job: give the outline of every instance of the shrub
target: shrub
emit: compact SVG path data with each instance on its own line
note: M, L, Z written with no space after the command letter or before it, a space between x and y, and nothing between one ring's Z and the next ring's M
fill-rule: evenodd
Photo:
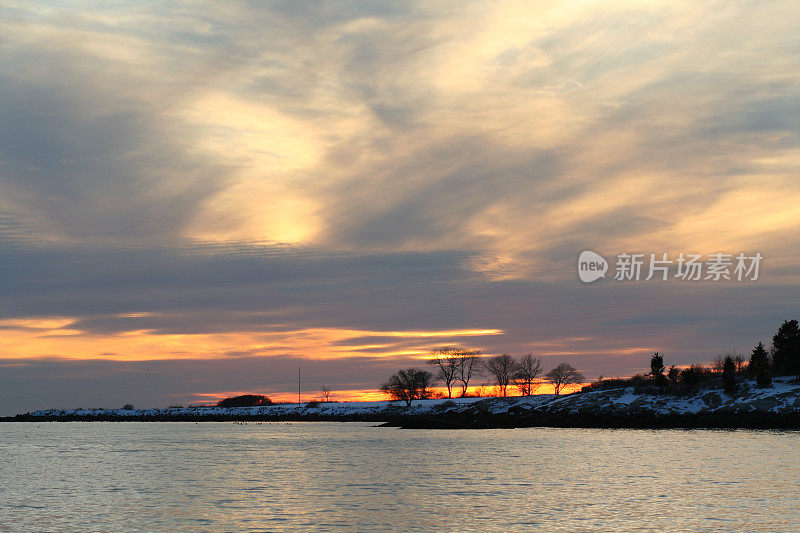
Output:
M630 387L641 389L651 384L649 375L645 374L639 374L626 378L599 378L595 381L583 387L581 390L585 392L589 391L612 390Z
M121 408L124 410L132 410L134 409L134 405L129 403L127 404L126 404Z
M250 394L227 398L226 398L218 402L216 406L223 407L246 407L253 406L272 405L273 402L267 396L261 395L255 395Z
M698 387L703 381L707 379L709 372L710 371L701 365L693 364L689 367L681 370L679 378L680 383L690 391Z
M309 408L315 408L319 407L320 403L319 401L310 401L305 404L305 408L311 409Z
M678 383L680 372L676 365L672 364L669 368L667 374L667 378L670 384L675 385Z

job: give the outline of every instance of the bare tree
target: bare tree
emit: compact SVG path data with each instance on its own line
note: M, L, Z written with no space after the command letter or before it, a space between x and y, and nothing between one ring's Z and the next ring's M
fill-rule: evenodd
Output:
M562 363L548 372L546 376L553 385L557 396L565 386L583 382L585 379L583 375L572 366L566 363Z
M735 370L738 374L745 370L747 359L743 354L738 353L734 350L732 351L723 353L715 357L713 364L714 370L722 373L724 370L724 360L729 356L733 361L735 366Z
M434 382L434 375L430 372L426 370L413 368L408 368L395 373L380 387L380 391L390 395L393 399L405 401L407 406L410 406L412 401L416 399L425 399L430 397L432 393L431 387Z
M503 397L507 396L507 389L516 370L516 363L512 356L506 353L488 358L485 363L485 368L487 372L494 380L500 392Z
M726 354L717 354L712 362L712 371L720 374L723 372L724 368Z
M435 367L436 370L435 375L436 379L444 383L447 389L447 397L452 399L452 387L457 378L457 374L460 366L463 349L455 346L447 346L433 349L427 364Z
M737 354L735 353L733 357L734 362L736 366L736 371L740 373L745 371L747 366L748 361L744 354Z
M465 397L468 391L469 383L473 376L478 373L480 366L480 351L473 349L460 348L458 352L458 363L456 375L457 380L461 382L461 397Z
M321 392L322 398L324 402L330 402L332 398L333 394L333 390L330 386L324 385L320 388Z
M537 378L543 371L540 357L536 357L531 353L527 353L522 356L517 364L515 373L512 380L515 385L523 396L528 396L534 393L539 384Z

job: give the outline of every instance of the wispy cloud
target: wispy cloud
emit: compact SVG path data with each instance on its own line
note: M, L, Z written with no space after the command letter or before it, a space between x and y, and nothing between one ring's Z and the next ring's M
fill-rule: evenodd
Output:
M190 338L194 341L164 354L249 353L260 340L295 350L390 354L404 362L426 344L409 332L503 330L484 339L487 350L523 350L530 345L548 355L583 357L585 370L638 368L638 354L621 363L614 355L659 347L681 352L682 362L735 339L740 347L792 312L798 284L800 132L800 9L787 1L745 2L316 2L230 3L207 1L154 6L146 3L5 2L0 8L0 310L5 347L21 340L22 322L68 317L46 337L28 326L23 351L30 355L62 355L67 346L92 358L107 353L155 353L166 339ZM578 288L573 263L582 250L662 252L762 251L767 265L757 287L671 285ZM126 345L103 351L98 345L127 335Z

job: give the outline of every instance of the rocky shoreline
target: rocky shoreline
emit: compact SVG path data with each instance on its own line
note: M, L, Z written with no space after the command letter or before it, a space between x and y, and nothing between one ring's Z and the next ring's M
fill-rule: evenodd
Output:
M627 429L795 429L800 430L800 414L772 414L756 413L743 415L715 413L716 414L654 416L642 415L627 416L623 415L603 415L599 416L590 414L548 415L521 416L515 415L486 417L454 416L433 417L419 416L398 417L380 425L384 427L396 427L408 429L485 429L539 427Z
M173 421L190 422L213 421L355 421L380 423L385 426L433 429L533 427L537 426L601 428L729 428L800 429L800 383L785 378L762 390L750 382L742 383L738 394L728 395L717 389L702 390L690 395L680 396L639 391L629 388L578 393L560 396L550 395L498 398L464 398L449 400L417 400L409 407L397 402L342 402L274 405L268 406L228 408L205 406L158 409L101 409L43 410L0 419L5 422L86 421Z

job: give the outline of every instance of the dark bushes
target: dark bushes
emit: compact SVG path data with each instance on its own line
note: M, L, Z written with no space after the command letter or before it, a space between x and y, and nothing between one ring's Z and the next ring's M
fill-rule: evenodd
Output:
M692 364L692 365L681 370L679 376L679 381L684 387L690 391L695 390L698 386L709 378L712 372L707 368L697 364Z
M672 394L681 394L692 393L698 389L707 387L714 388L719 387L719 377L708 368L698 364L692 364L691 366L681 369L673 366L669 370L668 378L661 374L661 378L651 374L639 374L626 378L612 378L600 379L582 388L583 392L619 389L624 388L633 388L636 394L661 394L665 393Z
M631 387L638 389L642 389L653 384L653 380L647 374L638 374L631 377L625 378L601 378L583 387L581 391L591 391L610 390Z
M260 395L255 395L250 394L227 398L226 398L218 402L216 406L223 407L244 407L255 406L272 405L273 403L268 396Z

